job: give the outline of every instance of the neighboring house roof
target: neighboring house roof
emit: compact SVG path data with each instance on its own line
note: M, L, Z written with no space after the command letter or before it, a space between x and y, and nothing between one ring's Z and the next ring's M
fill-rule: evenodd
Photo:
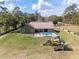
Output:
M54 28L54 24L51 22L30 22L29 25L35 29L53 29Z

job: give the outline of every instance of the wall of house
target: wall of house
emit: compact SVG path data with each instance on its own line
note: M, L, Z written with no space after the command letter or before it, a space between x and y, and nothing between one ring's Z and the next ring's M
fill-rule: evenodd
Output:
M20 29L20 33L30 34L33 33L33 29L29 26L26 26Z
M52 29L39 29L34 31L36 32L34 33L45 32L52 32L54 30Z

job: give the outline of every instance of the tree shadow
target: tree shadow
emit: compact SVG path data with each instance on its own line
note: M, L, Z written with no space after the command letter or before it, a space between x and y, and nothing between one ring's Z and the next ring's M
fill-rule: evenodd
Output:
M58 49L54 48L54 51L73 51L73 49L69 47L67 47L63 49L58 48L60 49Z

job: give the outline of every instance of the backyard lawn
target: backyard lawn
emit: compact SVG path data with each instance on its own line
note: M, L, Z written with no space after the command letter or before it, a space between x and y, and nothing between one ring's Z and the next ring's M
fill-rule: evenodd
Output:
M51 46L43 46L43 42L44 43L48 40L45 38L36 38L32 36L25 34L16 33L12 33L6 34L8 35L0 39L0 59L78 59L79 57L79 49L78 51L79 47L79 42L78 38L71 36L73 35L68 34L62 30L61 29L59 34L63 40L64 40L75 50L71 51L63 51L57 52L53 51L53 47Z
M49 46L48 47L44 47L43 44L43 42L44 44L47 40L43 38L35 38L31 36L25 34L15 33L11 33L6 36L0 39L0 59L38 59L42 58L46 59L46 58L47 57L47 59L50 58L50 56L50 52L49 51L53 48ZM47 56L49 56L48 58Z

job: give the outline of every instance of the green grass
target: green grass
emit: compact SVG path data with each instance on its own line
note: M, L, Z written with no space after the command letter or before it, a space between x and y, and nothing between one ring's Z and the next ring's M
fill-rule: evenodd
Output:
M5 47L9 49L14 49L21 50L25 50L29 49L27 50L32 49L39 49L37 48L44 50L42 49L46 49L47 48L42 45L47 41L47 40L43 38L36 38L30 35L17 33L9 33L7 36L1 39L0 40L0 46ZM50 47L47 47L48 50ZM41 49L41 47L42 47L42 48Z
M5 59L9 59L10 57L9 56L15 57L14 59L16 59L16 56L15 58L16 55L19 59L19 57L24 57L22 56L26 57L26 56L28 57L29 55L29 59L36 59L34 58L39 59L41 58L38 56L48 54L49 52L52 48L52 46L46 46L46 47L42 45L48 40L44 38L36 38L30 35L18 33L8 33L10 34L6 34L8 35L0 39L0 59L3 59L1 58ZM21 56L19 56L19 54L24 54ZM23 55L27 55L25 56ZM33 57L32 58L32 56L33 56Z
M76 37L71 34L69 34L66 32L62 30L61 29L59 34L61 38L61 39L67 42L72 45L76 44L79 45L79 37Z
M2 45L13 47L17 47L18 44L18 47L23 46L28 46L28 44L31 45L34 44L32 45L38 44L34 41L37 39L35 39L30 36L23 35L16 33L11 33L10 35L9 33L7 37L6 35L6 37L1 39L0 42L1 46ZM30 43L31 43L32 44L30 44Z

